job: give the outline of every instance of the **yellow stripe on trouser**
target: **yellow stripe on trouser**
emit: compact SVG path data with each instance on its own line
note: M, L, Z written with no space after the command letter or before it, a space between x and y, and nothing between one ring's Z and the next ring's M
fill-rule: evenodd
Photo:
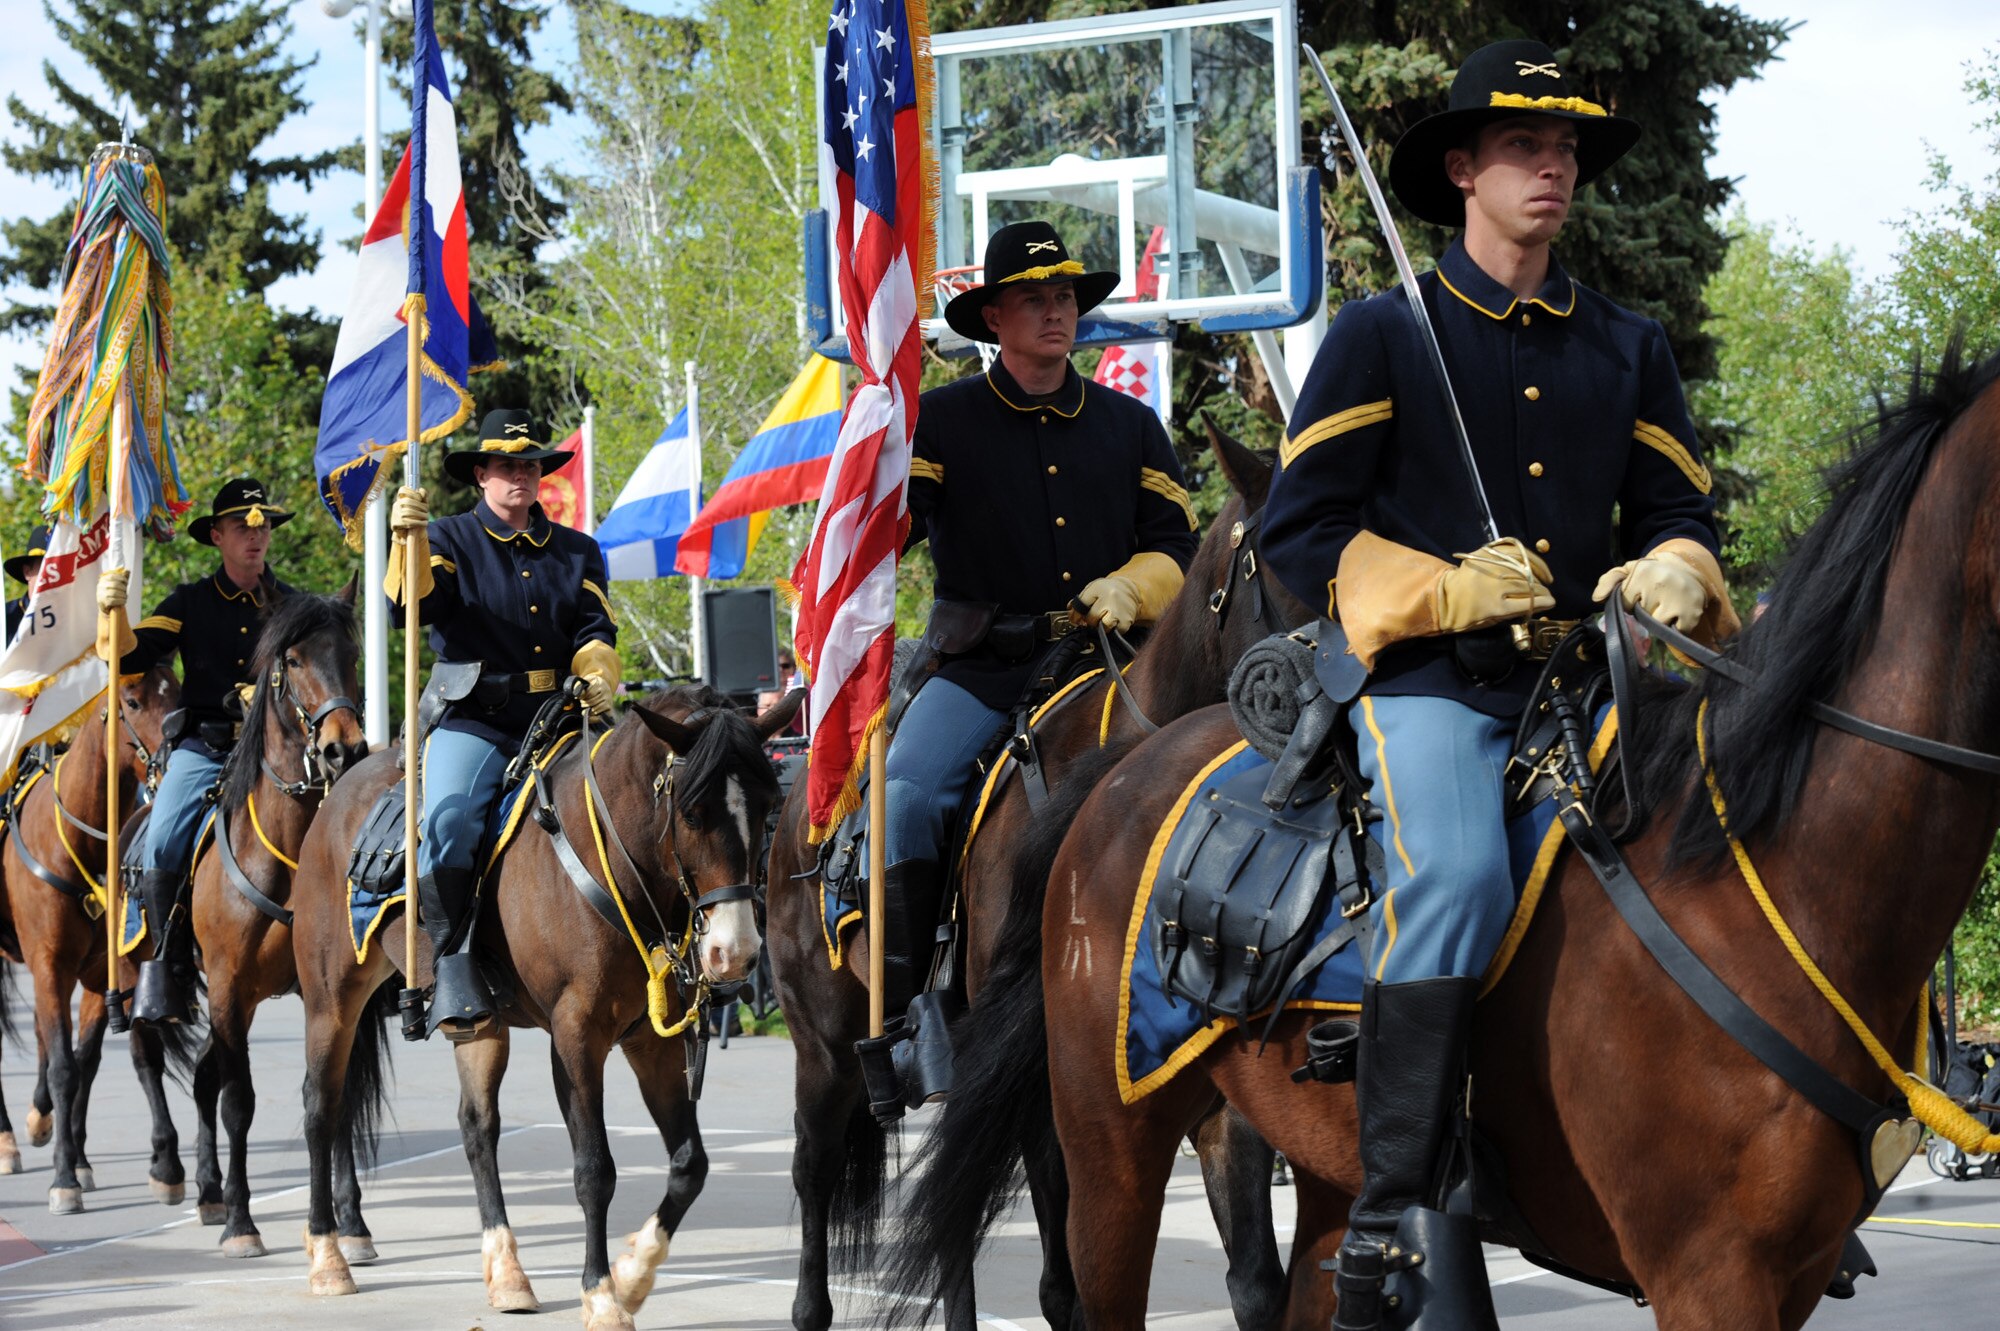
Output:
M1383 795L1392 826L1394 846L1407 875L1413 879L1415 875L1413 864L1403 844L1400 818L1395 801L1386 754L1385 739L1375 719L1372 697L1363 697L1362 708L1367 727L1375 743L1378 762L1381 771Z
M1385 938L1374 978L1379 982L1382 978L1388 958L1396 943L1398 930L1393 903L1396 888L1391 890L1383 897L1383 911L1385 931Z

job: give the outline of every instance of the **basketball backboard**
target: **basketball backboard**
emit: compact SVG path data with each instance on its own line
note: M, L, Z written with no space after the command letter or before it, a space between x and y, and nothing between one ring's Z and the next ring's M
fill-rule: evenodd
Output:
M942 177L936 263L943 269L980 263L987 236L1005 223L1039 217L1052 223L1087 269L1117 271L1121 281L1109 299L1079 323L1079 346L1164 337L1175 323L1198 321L1212 331L1258 331L1299 325L1319 307L1323 274L1317 170L1301 163L1294 0L1225 0L1213 3L933 36L937 91L933 142ZM829 279L835 262L828 220L836 211L830 155L821 148L820 207L806 218L808 314L823 354L845 357L841 312ZM926 329L947 355L971 351L933 306ZM1158 235L1153 263L1143 268L1148 243Z

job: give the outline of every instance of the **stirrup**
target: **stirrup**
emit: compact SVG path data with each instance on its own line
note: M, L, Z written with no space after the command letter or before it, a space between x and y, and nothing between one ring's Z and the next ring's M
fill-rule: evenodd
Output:
M449 1042L460 1043L475 1037L494 1014L492 998L475 959L468 950L439 958L435 968L435 984L429 1011L429 1030L441 1031Z
M171 1025L188 1023L191 1019L187 987L181 984L172 973L171 963L161 957L140 962L129 1020L132 1025L156 1024Z
M964 1011L964 1001L954 990L930 990L912 999L904 1022L911 1037L892 1049L892 1064L900 1086L903 1103L912 1109L947 1099L953 1085L953 1049L949 1030L954 1019Z
M1403 1212L1385 1263L1388 1267L1380 1321L1386 1331L1499 1331L1476 1220L1467 1217L1415 1205Z
M886 1023L883 1035L855 1041L855 1049L860 1063L871 1113L883 1128L892 1127L903 1118L906 1106L896 1047L909 1039L911 1033L906 1018L899 1017Z

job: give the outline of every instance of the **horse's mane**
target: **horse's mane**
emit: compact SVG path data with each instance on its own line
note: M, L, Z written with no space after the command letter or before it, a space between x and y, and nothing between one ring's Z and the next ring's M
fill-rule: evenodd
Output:
M353 607L339 597L294 591L268 600L250 667L250 678L257 686L245 713L241 738L228 765L222 800L228 807L241 807L260 779L263 736L266 718L273 704L268 675L285 649L323 632L331 632L352 642L356 636Z
M1869 645L1881 614L1885 577L1914 494L1947 428L2000 378L2000 353L1979 362L1965 356L1962 335L1952 337L1935 372L1914 366L1907 397L1895 405L1878 398L1875 419L1850 433L1848 456L1826 474L1826 510L1796 541L1770 593L1766 612L1738 635L1729 654L1756 676L1754 685L1736 686L1710 672L1639 710L1634 737L1638 760L1636 797L1645 811L1687 796L1697 776L1695 726L1700 705L1708 702L1708 759L1727 797L1731 830L1746 840L1790 817L1804 788L1819 726L1806 711L1808 703L1832 698ZM1668 849L1672 862L1711 862L1727 850L1707 798L1687 798Z
M683 808L702 809L723 798L725 781L733 774L746 782L746 794L757 793L775 801L779 792L777 778L756 730L726 695L703 683L676 687L650 695L641 703L650 710L665 713L676 703L691 712L708 707L714 713L700 728L688 752L679 756L674 779Z

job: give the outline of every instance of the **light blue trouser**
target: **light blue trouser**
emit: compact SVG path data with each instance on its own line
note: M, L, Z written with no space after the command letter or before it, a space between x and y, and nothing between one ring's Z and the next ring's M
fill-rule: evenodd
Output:
M439 868L473 869L490 809L499 790L510 755L500 747L478 736L440 729L429 735L424 747L421 818L418 873L428 874Z
M964 689L939 677L926 682L900 719L887 754L887 791L888 839L884 862L891 865L908 860L942 861L954 817L973 783L978 755L1007 720L1006 714L986 706Z
M1479 976L1497 952L1514 909L1503 774L1516 724L1442 697L1363 697L1350 714L1358 741L1359 765L1381 819L1369 829L1383 847L1387 884L1371 911L1372 928L1365 974L1385 983Z
M222 767L221 760L210 755L205 748L189 744L175 749L168 757L165 771L153 800L140 857L141 870L162 869L178 873L186 873L199 823L211 807L204 800Z

